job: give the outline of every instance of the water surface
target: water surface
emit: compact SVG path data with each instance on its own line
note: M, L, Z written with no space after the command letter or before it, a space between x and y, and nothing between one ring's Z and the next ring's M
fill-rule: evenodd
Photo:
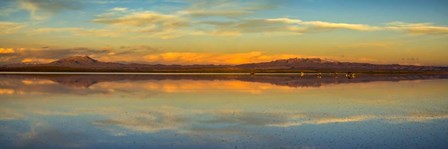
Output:
M20 75L4 74L0 77L0 148L447 148L448 136L448 81L445 75L363 75L350 79L340 76L325 75L321 77L312 75L302 77L295 75L183 75L167 74L163 75L151 74L144 75L126 74L46 74L36 75L24 74Z

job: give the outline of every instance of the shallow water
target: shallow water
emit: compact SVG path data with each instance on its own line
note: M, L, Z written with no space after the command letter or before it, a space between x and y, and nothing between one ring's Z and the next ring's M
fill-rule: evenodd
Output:
M390 76L386 75L362 76L351 79L340 76L327 76L267 75L183 75L167 74L163 75L151 74L146 75L124 74L107 75L103 74L59 74L23 75L2 74L0 78L0 148L446 148L448 143L448 78L443 75L408 75Z

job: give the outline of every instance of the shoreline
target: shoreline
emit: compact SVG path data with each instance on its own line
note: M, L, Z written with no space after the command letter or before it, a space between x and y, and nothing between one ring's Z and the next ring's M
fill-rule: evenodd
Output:
M6 74L13 75L15 74L20 75L27 75L25 74L34 75L302 75L300 74L307 75L344 75L348 73L338 72L283 72L94 72L96 71L88 72L82 72L84 71L76 72L70 72L72 71L64 72L55 72L51 71L47 72L34 71L26 72L12 72L14 71L8 72L4 71L4 72L0 71L0 75ZM448 74L448 72L350 72L356 74L379 75L391 75L412 74Z

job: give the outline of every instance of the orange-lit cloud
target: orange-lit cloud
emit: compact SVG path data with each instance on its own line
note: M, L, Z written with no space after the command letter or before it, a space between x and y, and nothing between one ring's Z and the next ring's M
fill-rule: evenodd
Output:
M52 84L56 84L55 82L48 80L22 80L22 83L26 85L45 85Z
M56 60L57 59L53 59L37 58L26 58L24 59L20 62L25 63L48 63Z
M230 92L237 92L255 94L261 94L266 92L275 90L278 91L289 91L295 89L285 86L279 86L267 83L263 83L249 82L234 80L221 81L217 80L212 81L184 80L180 81L176 80L164 80L162 81L150 81L130 83L105 82L99 83L92 86L91 88L100 89L108 89L111 91L118 91L123 90L130 89L134 91L151 92L176 93L194 93L209 92L213 90L225 91Z
M54 60L70 56L77 55L107 55L105 54L112 52L108 50L99 50L84 48L59 49L59 48L50 49L45 47L43 48L0 48L0 54L4 55L8 55L6 56L0 57L0 63L17 63L21 62L32 63L45 63L50 62Z
M250 63L271 61L273 60L290 58L299 57L304 57L306 56L295 54L274 54L270 55L262 52L256 51L251 52L241 53L205 53L183 52L170 52L154 54L149 54L144 57L147 62L155 63L178 64L237 64Z
M319 58L328 60L345 61L364 62L383 63L375 58L363 57L339 57L335 56L313 55L290 54L286 53L282 54L270 53L259 51L252 51L240 53L220 53L216 52L212 53L208 52L167 52L163 50L149 46L141 45L137 46L124 46L117 48L108 47L96 49L81 48L65 49L39 49L17 48L0 48L0 54L8 54L12 56L0 59L0 63L16 63L20 62L29 63L46 63L63 58L76 55L87 55L98 60L108 62L135 63L164 64L179 64L183 65L196 64L228 64L232 65L250 63L267 62L281 59L298 58ZM368 46L370 45L355 45L348 47L351 48ZM375 47L381 46L380 44Z
M15 92L15 90L11 89L6 89L0 88L0 95L6 94L11 95L9 94L14 94Z
M15 53L15 50L12 48L0 48L0 54L10 54Z

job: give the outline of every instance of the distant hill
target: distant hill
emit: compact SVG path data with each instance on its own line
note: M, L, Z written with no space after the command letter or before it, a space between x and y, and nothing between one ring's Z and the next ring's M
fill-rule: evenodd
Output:
M259 70L299 70L307 72L362 72L415 72L438 71L448 71L447 67L427 66L404 65L392 64L377 64L361 63L343 62L323 60L318 58L293 58L289 59L276 60L269 62L254 63L248 64L243 64L236 66L242 69Z
M107 62L102 62L94 59L88 56L70 56L72 57L68 57L45 64L45 66L61 67L78 68L107 68L122 67L126 64Z
M396 64L375 64L363 63L341 62L324 60L317 58L296 58L277 60L269 62L253 63L234 65L174 65L152 64L126 64L110 62L104 62L96 60L88 56L73 56L58 60L45 64L26 64L22 63L16 64L8 64L0 67L0 71L44 72L46 71L65 72L148 72L351 72L386 73L406 73L410 72L415 73L448 73L448 67L428 66L400 65Z
M64 58L50 63L48 64L53 65L65 65L69 66L80 65L95 65L106 64L108 63L101 62L92 58L91 58L88 56L73 56L71 57Z

